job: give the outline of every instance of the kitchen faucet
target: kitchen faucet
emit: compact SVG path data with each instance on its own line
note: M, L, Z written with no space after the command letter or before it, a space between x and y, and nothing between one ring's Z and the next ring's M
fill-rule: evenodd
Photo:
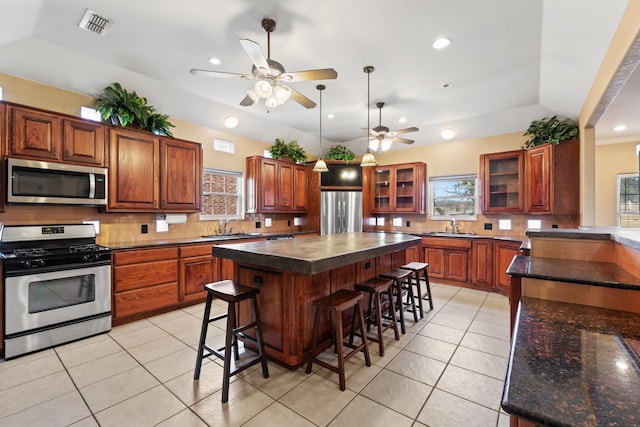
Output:
M223 235L227 235L227 224L231 221L236 221L239 223L241 222L236 218L229 218L225 220L222 232ZM229 233L230 235L233 228L231 227L229 230Z

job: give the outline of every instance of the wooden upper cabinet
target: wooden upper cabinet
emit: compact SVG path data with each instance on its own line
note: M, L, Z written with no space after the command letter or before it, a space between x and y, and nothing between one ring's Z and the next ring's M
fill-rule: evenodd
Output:
M537 214L579 214L579 142L576 138L556 144L546 144L532 148L526 150L525 158L526 206L526 212Z
M372 193L371 212L376 213L407 213L424 214L426 207L426 164L420 162L376 167L372 175Z
M8 135L9 145L7 151L8 156L32 158L43 160L60 160L61 156L61 152L62 129L60 116L37 110L33 110L9 105L7 113L8 117Z
M306 166L290 162L256 156L247 157L246 178L246 189L247 199L246 212L251 213L293 213L297 212L304 213L308 211L308 172Z
M135 211L155 211L159 206L159 138L152 134L116 128L111 128L109 139L109 187L108 210Z
M106 166L106 145L105 128L102 124L70 119L63 119L63 141L62 160L70 162L99 166Z
M484 213L499 213L522 212L524 208L524 150L517 150L506 152L480 155L480 177L482 182L483 210Z
M105 127L100 123L76 119L40 110L8 105L7 110L8 133L7 137L8 145L6 151L7 156L40 160L66 162L92 166L106 166L106 158Z
M200 210L201 196L202 166L202 148L201 144L185 141L162 138L160 142L160 150L161 168L160 172L161 188L160 209L170 211L192 211L196 212Z

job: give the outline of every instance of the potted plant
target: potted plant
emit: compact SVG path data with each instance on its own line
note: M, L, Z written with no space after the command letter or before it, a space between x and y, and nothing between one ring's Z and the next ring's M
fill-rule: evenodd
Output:
M301 163L307 161L307 155L303 148L298 144L296 140L291 141L287 143L283 140L279 139L275 139L276 142L271 146L270 151L271 157L275 159L289 159L297 163Z
M101 94L96 99L96 109L100 114L104 120L111 120L113 124L119 124L123 127L130 125L134 125L143 128L145 123L152 111L152 107L147 104L147 99L138 95L135 91L129 91L116 82L105 88Z
M157 135L173 137L172 133L169 128L172 127L176 127L172 123L168 121L168 116L157 112L152 112L147 119L144 127L151 132Z
M559 120L556 115L552 117L546 117L540 120L536 120L532 121L524 136L530 136L530 139L524 143L525 148L530 148L547 143L557 144L561 142L575 138L579 133L579 129L575 121L569 119Z
M337 145L330 148L327 152L324 157L327 160L342 160L347 162L355 160L355 156L354 152L343 145Z

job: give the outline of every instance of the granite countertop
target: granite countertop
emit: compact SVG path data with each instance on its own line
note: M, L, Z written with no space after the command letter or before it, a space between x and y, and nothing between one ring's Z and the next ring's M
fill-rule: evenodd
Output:
M511 415L549 426L591 426L612 425L625 426L640 425L640 400L637 395L640 388L640 372L638 368L638 352L640 348L640 314L532 298L522 297L514 335L514 340L502 400L502 408Z
M418 245L422 242L419 237L397 233L378 233L357 232L310 237L302 239L261 241L241 243L236 243L232 245L217 245L212 248L213 256L230 259L239 262L310 275L326 271Z
M635 249L640 249L640 230L627 228L615 227L581 227L577 229L551 229L527 230L526 233L530 238L540 237L551 238L561 238L595 240L611 240Z
M614 263L550 258L542 258L518 255L514 258L507 270L507 275L518 277L524 277L547 280L552 280L575 283L626 289L640 290L640 279L629 273Z

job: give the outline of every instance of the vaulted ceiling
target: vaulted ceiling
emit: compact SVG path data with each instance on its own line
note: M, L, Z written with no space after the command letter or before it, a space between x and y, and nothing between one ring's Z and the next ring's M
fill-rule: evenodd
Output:
M420 131L406 135L417 142L412 146L442 143L441 131L447 127L456 130L456 140L523 131L531 121L552 114L576 119L628 1L624 0L406 0L294 1L260 0L108 0L4 0L0 21L0 72L91 95L115 81L147 97L158 110L174 118L221 129L223 117L235 113L240 121L232 133L267 142L296 139L311 153L318 153L319 108L307 109L292 101L268 110L262 103L243 108L239 103L253 85L251 80L198 77L188 71L195 68L250 74L252 63L238 39L250 39L258 43L267 56L267 36L260 23L265 16L275 19L278 28L271 34L271 56L289 71L334 67L338 79L321 81L327 87L323 94L323 113L334 118L323 118L322 136L328 144L363 137L368 118L366 65L372 65L369 124L378 125L376 102L385 102L381 122L392 130L416 125ZM104 37L77 27L87 8L109 19L114 24ZM290 83L293 88L318 103L317 81ZM451 38L451 45L442 51L431 48L432 42L439 37ZM349 143L356 154L365 151L364 141ZM608 137L608 126L597 130L602 138ZM208 62L210 57L220 58L219 66ZM408 147L396 143L393 150Z

